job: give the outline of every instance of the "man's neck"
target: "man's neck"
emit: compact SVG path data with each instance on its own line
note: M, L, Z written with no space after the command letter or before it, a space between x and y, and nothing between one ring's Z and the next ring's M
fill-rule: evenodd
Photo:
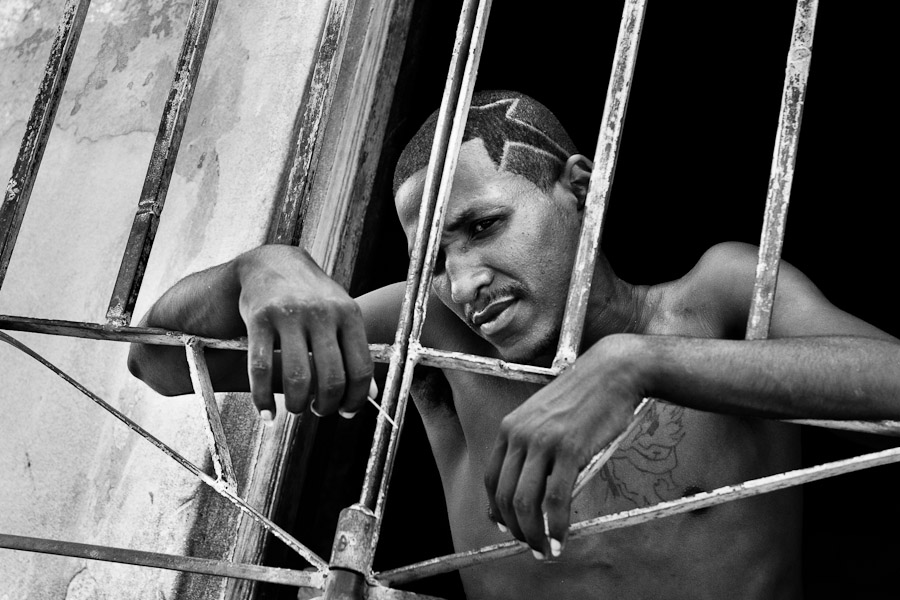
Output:
M633 285L617 277L608 264L601 258L596 269L587 311L581 349L589 347L605 336L620 333L640 333L646 330L652 311L647 299L649 287Z

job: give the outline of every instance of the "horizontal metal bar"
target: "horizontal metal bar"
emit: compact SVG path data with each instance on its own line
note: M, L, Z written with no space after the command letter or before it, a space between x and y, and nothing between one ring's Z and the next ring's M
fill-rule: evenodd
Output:
M768 337L782 250L799 138L800 127L812 52L812 45L818 4L818 0L798 0L797 5L783 88L777 133L770 174L756 276L745 338L749 340L760 340Z
M551 368L514 363L510 363L502 360L458 352L445 351L427 347L418 347L417 352L419 364L426 366L462 370L501 377L508 379L538 383L547 383L555 378L557 371Z
M317 571L301 571L257 565L234 563L211 559L174 555L129 549L6 534L0 532L0 548L80 558L218 576L317 589L324 589L325 574Z
M575 361L580 349L585 317L607 208L612 185L643 24L646 0L627 0L624 7L602 116L593 169L591 174L582 227L569 288L557 352L552 365L560 370L569 366Z
M6 188L3 204L0 208L0 286L2 286L30 198L71 65L90 4L90 0L67 0L38 93L35 99L13 172Z
M603 516L575 524L571 527L568 537L569 542L592 535L665 517L722 504L731 501L758 495L868 468L900 462L900 447L752 480L740 484L718 488L709 492L703 492L675 500ZM375 574L376 579L385 585L396 585L530 551L527 545L518 541L512 541L440 557Z
M127 326L115 326L91 323L0 315L0 330L8 330L89 339L176 346L186 345L192 339L196 339L207 348L212 348L247 351L247 338L227 340L195 336L181 332L155 328ZM527 381L546 382L552 380L552 369L499 361L500 365L496 365L496 359L443 351L432 348L421 347L418 351L421 355L420 364L475 372L515 379ZM878 421L788 420L789 423L869 433L900 436L900 421ZM369 348L373 361L383 363L390 362L394 347L386 344L370 344ZM508 368L509 374L503 374Z
M172 85L166 102L131 231L126 246L107 312L107 322L118 325L129 325L158 227L192 99L211 28L218 0L193 0L186 30Z
M309 562L320 570L324 569L328 566L323 560L288 533L238 496L225 484L212 478L191 462L98 396L29 347L1 331L0 340L21 351L40 363L94 402L196 477L233 503L236 507L249 516Z

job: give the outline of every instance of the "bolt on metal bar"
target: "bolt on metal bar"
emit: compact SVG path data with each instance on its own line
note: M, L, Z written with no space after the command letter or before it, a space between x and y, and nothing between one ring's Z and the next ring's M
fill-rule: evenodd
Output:
M218 0L193 0L184 39L171 88L165 106L138 205L109 304L106 317L108 323L118 325L129 325L141 285L166 199L167 193L211 28Z
M0 207L0 286L2 286L30 198L71 65L90 4L90 0L67 0L50 53L42 81L35 99L12 174L6 189L3 203Z
M768 335L776 287L799 137L800 128L812 53L812 47L818 0L798 0L796 9L783 89L777 134L769 180L764 222L761 239L756 277L745 339L750 340L766 339Z
M88 544L57 540L12 535L0 533L0 548L64 556L195 573L317 589L323 589L325 578L322 572L303 571L249 564L233 563L225 561Z
M444 220L451 193L459 152L463 139L492 3L491 0L480 0L472 27L471 40L465 52L465 61L458 100L455 107L450 135L444 160L438 193L429 227L429 233L413 313L413 321L408 340L408 353L405 362L398 402L399 420L401 427L421 346L419 341L425 320L432 277L442 233ZM401 428L393 428L391 432L375 511L376 521L373 536L373 549L379 537L381 521L384 513L393 465L395 460L401 432Z
M577 523L571 527L568 537L569 542L608 531L721 504L868 468L900 462L900 447L886 450L760 478L665 502L599 517ZM374 574L376 579L384 585L397 585L515 555L530 551L526 543L511 541L453 554Z
M631 88L644 17L646 0L627 0L623 12L601 123L581 233L571 279L557 353L552 366L564 370L574 362L578 354L604 220L612 185L628 100Z
M329 115L349 31L348 25L355 6L355 0L331 0L306 98L297 133L296 152L289 172L286 196L279 212L269 242L275 243L299 245L303 216L301 212L304 198L308 195L320 147L318 141Z
M235 505L239 509L269 531L319 570L324 570L328 566L323 560L288 533L238 496L227 486L209 476L205 472L98 396L33 350L7 334L0 332L0 339L34 359L89 398L132 430Z
M202 342L193 337L185 347L187 361L195 394L199 395L203 403L205 413L210 452L216 474L219 481L237 494L237 480L214 392L206 360Z

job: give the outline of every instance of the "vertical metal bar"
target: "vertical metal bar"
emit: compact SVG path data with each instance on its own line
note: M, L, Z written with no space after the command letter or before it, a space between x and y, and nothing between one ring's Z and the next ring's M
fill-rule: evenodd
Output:
M613 179L625 115L632 82L645 11L646 0L627 0L623 12L613 64L606 97L589 189L582 229L572 274L557 354L553 363L554 368L563 369L571 365L577 357L580 344L597 254L599 247L603 224Z
M780 261L797 150L803 108L812 53L812 47L818 0L799 0L796 9L791 42L788 56L779 117L779 122L769 181L763 229L761 238L756 276L746 334L748 340L765 339L768 335Z
M408 342L414 319L415 301L418 296L432 216L437 203L440 182L439 175L448 152L454 113L459 99L466 57L475 23L477 0L466 0L462 9L451 60L450 68L439 112L429 165L427 170L414 247L411 256L407 279L407 284L384 392L382 398L382 408L397 419L396 408L402 374L401 367L405 364L408 351ZM360 499L360 504L370 509L375 508L382 470L390 432L384 419L379 418Z
M172 86L166 102L131 231L129 236L107 312L107 323L115 325L129 324L161 216L203 57L209 36L218 0L193 0L187 27Z
M431 221L428 241L413 313L413 322L409 338L409 348L399 394L398 423L401 428L418 357L419 341L425 319L432 278L443 230L443 224L451 192L460 149L466 125L492 2L488 0L480 0L467 53L459 98L454 115L450 138L445 157L438 195ZM374 536L377 542L392 470L400 435L400 428L393 428L391 432L375 513L377 521Z
M297 134L296 152L289 175L286 196L277 217L269 242L295 245L299 242L303 219L301 212L304 198L308 195L321 145L320 134L328 119L349 31L349 21L355 6L355 0L331 0L317 56Z
M3 203L0 207L0 287L4 280L48 140L91 0L67 0L41 84L36 97L14 168L6 189Z
M237 493L237 481L229 449L217 404L213 387L205 358L204 346L198 338L191 338L185 348L191 378L195 392L203 402L206 416L206 427L213 464L218 480L233 491Z

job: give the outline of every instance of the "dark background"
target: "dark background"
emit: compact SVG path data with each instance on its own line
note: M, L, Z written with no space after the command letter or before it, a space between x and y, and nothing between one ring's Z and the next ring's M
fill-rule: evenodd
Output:
M657 283L683 276L710 245L730 239L758 244L795 6L788 0L760 0L753 2L649 2L602 246L620 277L635 284ZM889 84L896 75L892 17L884 13L871 17L854 2L821 2L783 257L811 277L832 302L893 334L900 335L894 295L895 220L896 96ZM593 155L623 2L530 2L494 0L476 89L512 89L532 95L556 113L584 155ZM804 576L807 598L886 597L900 547L893 491L900 469L894 465L806 485ZM406 242L394 215L390 187L393 165L407 139L439 105L461 2L455 0L419 1L403 65L376 192L382 207L368 217L354 293L406 278ZM445 520L442 493L420 422L412 410L404 435L376 568L389 567L451 551ZM327 557L337 510L357 500L374 410L352 423L324 420L307 488L296 506L305 516L299 534ZM868 445L808 427L803 432L805 465L867 452ZM459 597L458 581L452 575L413 589L447 597Z

